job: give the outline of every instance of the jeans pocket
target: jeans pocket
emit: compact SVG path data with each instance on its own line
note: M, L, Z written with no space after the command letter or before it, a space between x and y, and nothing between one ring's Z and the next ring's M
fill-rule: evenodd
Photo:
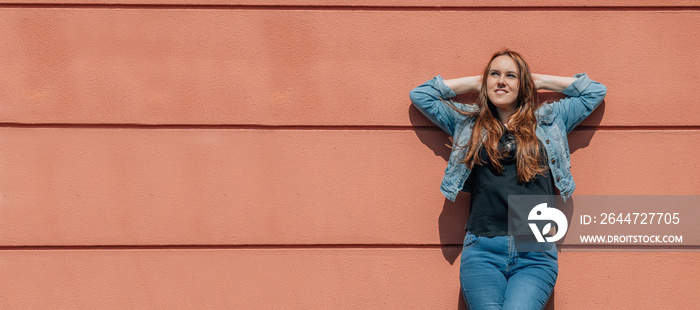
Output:
M477 236L469 232L466 233L463 244L463 248L468 248L473 246L476 245L479 240L480 237Z

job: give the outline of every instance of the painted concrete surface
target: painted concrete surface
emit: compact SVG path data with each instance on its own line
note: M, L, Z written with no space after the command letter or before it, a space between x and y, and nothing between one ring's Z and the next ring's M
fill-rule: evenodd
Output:
M28 250L2 251L0 269L6 281L0 289L2 308L15 309L59 308L100 309L181 309L188 308L211 309L310 309L452 309L465 308L459 293L459 282L454 278L459 269L459 263L451 264L444 260L439 249L329 249L188 249L46 250ZM571 309L594 308L626 309L630 307L648 309L691 309L696 295L695 282L700 274L696 252L637 253L633 252L605 253L574 253L561 254L559 279L549 309Z
M435 130L324 130L59 128L0 128L0 144L6 148L0 153L0 175L9 176L0 180L3 214L0 220L1 246L77 245L247 244L461 244L468 209L465 194L455 203L447 201L438 190L448 150L443 132ZM700 130L636 130L583 130L571 133L572 165L579 195L633 195L638 193L661 195L694 195L700 187L700 168L696 162L700 147ZM639 145L655 145L640 153Z
M464 309L458 278L460 246L469 205L466 193L449 203L438 191L449 150L447 137L409 104L408 91L436 74L451 77L479 74L491 53L506 46L524 54L534 72L563 75L585 72L608 87L606 102L569 137L578 195L700 195L700 97L699 66L700 18L695 1L622 1L613 6L601 1L530 0L515 8L509 1L484 2L443 0L426 4L415 1L208 0L143 2L137 0L0 1L0 231L0 309ZM696 246L681 246L661 252L602 252L570 248L560 253L560 276L548 309L690 309L696 306L700 261ZM557 99L557 94L541 93L542 100Z
M691 93L665 90L681 86L693 89L700 88L700 80L690 78L698 69L697 51L700 40L700 18L695 10L492 10L443 11L419 10L302 10L268 9L96 8L1 7L0 59L4 59L1 80L4 100L0 121L30 123L243 124L287 125L424 126L432 125L416 111L408 112L408 90L440 73L446 78L480 74L491 52L506 47L522 52L535 72L569 76L584 71L609 87L605 109L584 121L583 126L669 126L700 126L700 109Z

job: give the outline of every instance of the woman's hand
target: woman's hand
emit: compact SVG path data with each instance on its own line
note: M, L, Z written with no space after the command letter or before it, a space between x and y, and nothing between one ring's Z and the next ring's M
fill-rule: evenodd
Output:
M561 92L565 90L568 86L577 79L573 77L565 77L548 75L538 74L531 74L533 79L536 89L543 89L557 92Z
M445 85L451 89L457 94L467 93L472 91L477 92L481 89L482 80L482 76L481 75L477 76L473 76L458 78L454 79L444 80Z

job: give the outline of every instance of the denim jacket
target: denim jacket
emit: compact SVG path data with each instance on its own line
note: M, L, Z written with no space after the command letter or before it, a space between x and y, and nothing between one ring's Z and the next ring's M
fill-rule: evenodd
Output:
M570 197L575 188L575 184L570 171L570 152L568 143L567 134L598 107L606 94L606 87L598 82L593 81L584 73L574 75L577 79L562 92L568 97L558 101L540 106L536 111L537 122L536 135L545 147L548 157L548 162L555 184L564 200ZM454 202L459 190L470 191L465 183L471 172L462 161L467 151L467 147L455 147L465 146L470 139L475 118L458 113L439 99L453 98L456 94L444 84L442 77L439 75L410 91L410 99L416 107L435 124L453 137L453 148L450 155L440 189L444 196ZM468 105L456 102L452 102L457 108L467 111L475 111L479 109L476 105Z

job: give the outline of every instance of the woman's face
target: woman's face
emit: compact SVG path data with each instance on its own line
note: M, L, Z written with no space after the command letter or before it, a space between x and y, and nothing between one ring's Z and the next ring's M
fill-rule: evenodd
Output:
M519 74L515 61L510 57L506 55L502 55L493 59L490 65L487 78L487 95L489 99L494 105L500 109L510 110L516 108L515 104L518 97L519 81Z

